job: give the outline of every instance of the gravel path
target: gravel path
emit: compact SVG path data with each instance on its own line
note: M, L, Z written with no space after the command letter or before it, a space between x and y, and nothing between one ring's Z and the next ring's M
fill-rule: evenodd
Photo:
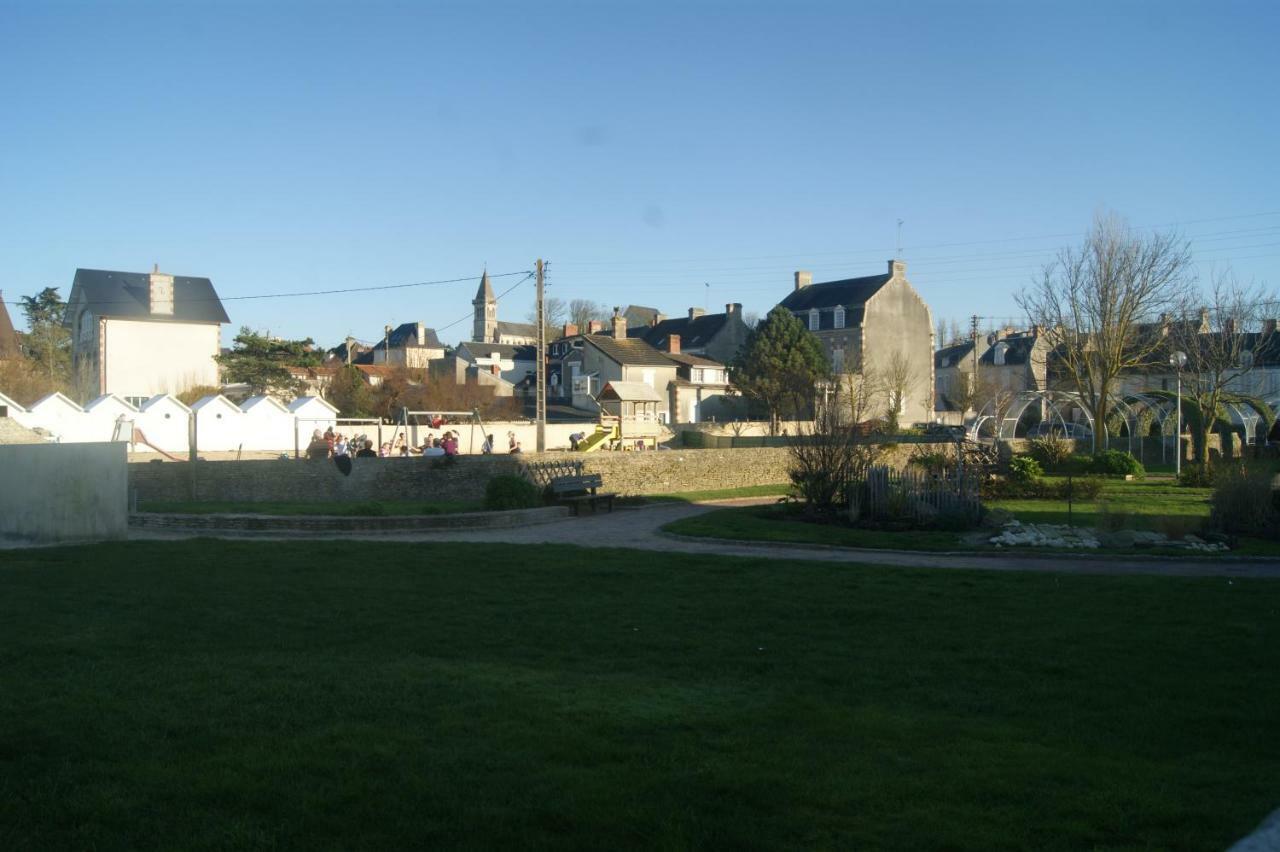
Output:
M667 535L660 530L667 523L726 505L718 504L662 504L636 509L623 509L527 527L485 530L433 531L368 535L336 533L333 538L379 541L449 541L579 545L590 547L619 547L662 552L700 553L735 557L801 560L921 568L1181 576L1254 577L1280 579L1280 560L1209 560L1133 558L1020 554L989 555L951 554L882 550L864 550L816 545L748 543ZM157 533L134 531L129 537L134 540L186 538L210 533ZM260 535L224 535L223 537L296 539L300 536ZM773 501L774 500L732 501L733 506ZM306 535L309 540L323 535Z

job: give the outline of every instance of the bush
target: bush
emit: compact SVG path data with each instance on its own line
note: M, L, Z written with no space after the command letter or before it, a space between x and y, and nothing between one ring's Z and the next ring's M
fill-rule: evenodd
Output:
M1087 502L1096 500L1101 494L1105 480L1095 476L1051 479L1036 478L1022 483L1011 478L1001 478L989 479L982 483L980 495L983 500L1036 499Z
M1066 466L1074 451L1075 445L1073 441L1052 436L1041 438L1034 438L1029 440L1029 454L1038 461L1045 470L1054 471L1061 469Z
M1210 501L1211 505L1210 524L1213 528L1227 533L1269 537L1276 537L1280 518L1274 505L1270 471L1259 471L1251 472L1241 466L1222 471L1216 482Z
M1012 481L1025 484L1030 483L1042 476L1044 471L1039 462L1033 457L1026 455L1020 455L1012 458L1009 465L1009 477Z
M1091 472L1107 476L1124 476L1128 475L1141 476L1145 474L1145 470L1142 464L1137 459L1127 452L1116 450L1106 450L1094 455L1090 466Z
M1212 468L1202 469L1199 464L1184 466L1178 476L1178 485L1186 487L1213 487L1215 480L1215 472Z
M955 466L955 459L954 454L941 451L929 451L917 450L908 461L910 465L919 467L930 473L938 473Z
M492 478L486 486L484 502L485 508L489 510L506 510L532 508L542 505L542 494L535 485L519 475L502 475Z

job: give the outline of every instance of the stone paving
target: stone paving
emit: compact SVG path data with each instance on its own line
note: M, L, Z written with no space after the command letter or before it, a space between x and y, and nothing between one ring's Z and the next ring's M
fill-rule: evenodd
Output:
M1207 576L1280 578L1280 559L1267 561L1207 560L1112 557L1015 553L993 555L856 549L813 545L750 543L673 536L660 532L665 524L721 506L773 502L774 498L699 504L662 504L636 509L624 509L520 528L370 534L343 532L332 535L314 534L306 538L338 538L352 540L423 542L438 541L500 542L516 544L552 544L635 549L660 552L697 553L745 558L786 559L917 568L1084 573L1093 574L1148 574L1170 576ZM134 532L129 537L135 540L184 538L194 534ZM297 538L269 534L244 536L256 538Z

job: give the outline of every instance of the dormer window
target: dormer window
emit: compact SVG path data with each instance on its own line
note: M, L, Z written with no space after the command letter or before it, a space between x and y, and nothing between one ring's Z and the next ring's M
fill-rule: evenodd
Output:
M845 327L845 310L843 306L837 306L834 311L834 319L833 324L835 329L841 329Z
M809 330L815 332L819 330L819 311L816 309L810 309L808 318Z
M1002 342L994 346L993 357L995 366L1001 366L1005 365L1006 354L1008 349L1008 345Z

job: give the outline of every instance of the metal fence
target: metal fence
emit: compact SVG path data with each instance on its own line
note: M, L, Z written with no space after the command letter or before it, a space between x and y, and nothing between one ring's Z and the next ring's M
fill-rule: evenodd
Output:
M977 473L954 469L932 472L908 468L900 471L884 466L875 466L867 469L865 476L851 480L848 489L851 520L896 520L923 523L935 520L942 516L963 516L972 523L980 517L979 483L980 477Z

